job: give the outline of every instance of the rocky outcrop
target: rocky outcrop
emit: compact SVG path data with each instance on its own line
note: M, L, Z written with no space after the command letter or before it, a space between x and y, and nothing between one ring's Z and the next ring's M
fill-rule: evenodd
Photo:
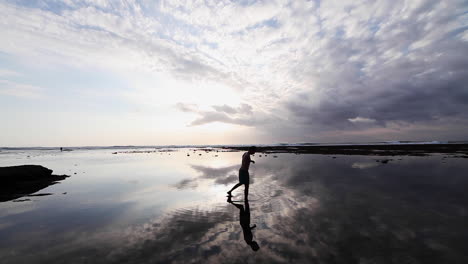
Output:
M53 175L51 170L39 165L20 165L22 166L0 167L0 202L3 202L16 199L25 196L29 195L56 183L68 177L67 175Z

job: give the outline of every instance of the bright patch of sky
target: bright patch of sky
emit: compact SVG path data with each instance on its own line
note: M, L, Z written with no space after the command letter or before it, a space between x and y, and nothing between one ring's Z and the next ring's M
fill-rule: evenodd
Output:
M84 1L59 0L14 1L0 1L0 121L3 129L0 146L37 146L205 144L343 141L404 140L439 140L462 139L468 130L468 91L466 87L468 72L467 43L467 7L465 1L390 1L136 1Z

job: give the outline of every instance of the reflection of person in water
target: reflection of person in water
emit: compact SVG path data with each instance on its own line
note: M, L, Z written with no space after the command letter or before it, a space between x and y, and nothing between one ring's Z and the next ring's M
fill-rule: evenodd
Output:
M243 184L245 185L245 192L244 190L245 195L245 199L247 200L248 194L250 176L249 175L249 171L250 163L255 163L252 159L251 161L250 155L251 155L255 154L256 150L256 146L251 146L248 151L243 154L241 167L239 170L239 183L236 184L231 190L227 192L229 196L231 196L231 192Z
M256 226L257 225L250 226L250 210L249 203L246 195L245 198L245 207L241 204L237 204L231 201L232 196L229 196L227 201L238 208L240 212L239 214L239 218L240 224L242 228L245 242L255 251L259 250L260 247L256 241L253 241L253 236L252 231Z

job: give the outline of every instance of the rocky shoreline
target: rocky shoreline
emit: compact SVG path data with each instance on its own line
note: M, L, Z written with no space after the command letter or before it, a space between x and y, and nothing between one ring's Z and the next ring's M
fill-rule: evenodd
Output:
M410 156L423 156L436 153L451 154L457 154L459 157L468 158L468 144L396 144L392 145L315 145L293 146L289 145L281 146L257 146L257 152L262 153L286 153L309 154L324 154L347 155L368 155L391 156L403 155ZM229 150L240 150L245 151L250 147L246 146L224 146L220 149Z
M1 183L0 188L0 202L3 202L17 199L25 196L29 196L34 193L69 177L68 175L53 175L51 170L39 165L23 165L19 166L0 167L0 179Z

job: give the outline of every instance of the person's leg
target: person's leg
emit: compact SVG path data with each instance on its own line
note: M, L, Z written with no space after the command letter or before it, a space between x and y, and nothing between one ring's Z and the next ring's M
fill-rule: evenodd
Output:
M240 183L237 183L231 190L226 193L231 194L231 192L243 184Z
M249 184L245 184L245 188L244 192L245 196L245 200L249 199L248 198L249 186Z

